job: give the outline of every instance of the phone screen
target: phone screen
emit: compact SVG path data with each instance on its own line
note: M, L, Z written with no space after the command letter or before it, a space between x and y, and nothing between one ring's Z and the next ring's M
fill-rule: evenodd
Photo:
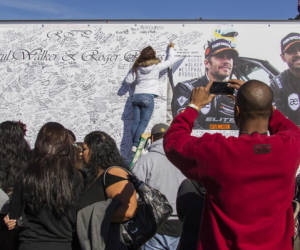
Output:
M229 87L226 85L230 82L213 82L213 83L210 89L210 93L218 95L233 95L234 93L234 89L230 87Z

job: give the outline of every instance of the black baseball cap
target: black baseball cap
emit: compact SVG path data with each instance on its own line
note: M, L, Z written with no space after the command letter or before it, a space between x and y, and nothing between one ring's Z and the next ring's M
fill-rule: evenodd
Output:
M208 46L205 51L205 58L212 56L224 51L228 51L232 52L232 53L234 57L238 57L238 52L232 46L231 42L225 39L218 39L208 43Z
M300 34L298 33L290 33L284 37L281 41L281 50L282 54L286 52L286 50L292 46L293 45L297 43L300 43Z
M161 123L157 123L159 124L154 125L151 130L151 135L154 135L163 134L168 130L169 126L167 124Z

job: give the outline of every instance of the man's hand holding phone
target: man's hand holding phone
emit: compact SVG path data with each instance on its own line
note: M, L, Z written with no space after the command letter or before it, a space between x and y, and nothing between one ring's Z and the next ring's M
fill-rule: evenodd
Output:
M237 79L231 79L228 81L228 85L227 86L231 88L236 92L238 91L241 86L245 83L245 81ZM235 102L235 95L233 94L227 96L234 100Z
M210 93L210 89L213 83L213 81L210 81L205 87L201 86L201 87L194 88L192 92L191 101L189 105L193 106L197 106L192 108L196 108L199 112L201 108L202 108L207 104L211 102L215 96L215 94Z
M234 94L234 90L233 88L228 86L230 83L228 81L224 82L218 82L214 81L210 89L210 93L217 95L232 95Z
M244 81L236 79L230 79L230 80L223 82L218 82L214 81L210 89L210 93L217 95L234 95L234 90L238 90L240 87L240 86L244 84Z
M228 84L227 86L236 90L238 90L245 82L245 81L237 79L230 79L229 81L228 79Z
M234 99L235 99L234 94L234 90L237 90L246 82L241 80L235 79L231 79L226 82L215 82L211 81L206 85L208 86L202 87L194 88L192 92L191 101L189 105L199 111L202 108L207 104L211 102L216 95L226 95Z

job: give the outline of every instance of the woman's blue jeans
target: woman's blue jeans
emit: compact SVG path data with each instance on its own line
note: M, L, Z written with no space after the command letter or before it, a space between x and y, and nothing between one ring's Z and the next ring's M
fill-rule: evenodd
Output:
M144 132L149 122L154 109L154 95L150 94L134 94L132 103L133 107L133 121L131 129L131 132L133 140L133 146L138 146L142 133Z

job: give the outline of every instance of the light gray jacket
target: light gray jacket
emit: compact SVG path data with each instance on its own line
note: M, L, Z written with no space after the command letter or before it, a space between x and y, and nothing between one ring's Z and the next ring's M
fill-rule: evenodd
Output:
M163 146L163 139L160 139L151 144L149 148L149 152L141 156L137 161L134 166L132 171L138 178L146 183L152 187L157 189L164 194L167 198L173 209L173 215L177 215L176 206L176 198L178 189L183 180L186 178L167 158L164 151ZM169 219L178 219L173 216Z
M80 244L82 250L126 250L127 248L121 243L120 236L120 229L119 224L111 223L111 218L114 211L120 204L119 200L113 199L114 200L109 199L105 201L96 202L79 210L77 214L77 222L76 224L77 234Z

